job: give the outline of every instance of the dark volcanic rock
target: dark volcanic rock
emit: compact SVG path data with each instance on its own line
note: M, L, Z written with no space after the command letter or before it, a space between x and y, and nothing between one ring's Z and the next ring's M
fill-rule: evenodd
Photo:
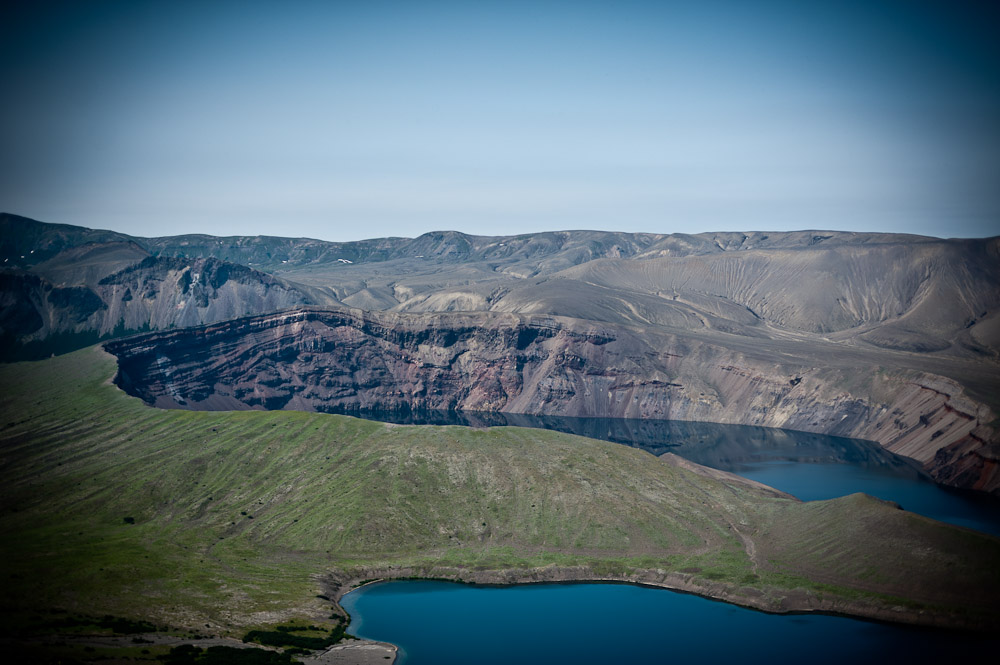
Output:
M24 273L0 272L0 332L12 338L18 334L29 334L41 329L44 323L34 300L45 296L46 291L42 280L37 276Z
M483 313L414 315L341 309L300 309L190 329L153 333L106 344L106 348L119 357L119 386L156 406L213 409L293 409L322 411L440 409L560 415L671 419L770 426L875 440L890 450L918 460L940 481L995 492L1000 486L1000 475L988 452L997 440L991 409L969 398L957 383L944 377L903 367L881 368L865 351L833 357L820 366L804 356L723 346L715 341L557 317Z
M674 234L670 235L580 231L489 237L447 232L346 243L265 236L225 238L197 235L145 239L0 215L0 305L0 360L43 357L137 330L161 330L252 317L188 332L171 332L139 343L155 348L144 361L138 347L121 346L123 358L134 358L121 379L155 403L213 408L382 409L434 408L492 412L693 420L790 428L870 439L919 461L942 482L987 490L1000 487L994 424L1000 401L1000 238L962 239L823 231ZM318 305L362 308L274 314L287 308Z

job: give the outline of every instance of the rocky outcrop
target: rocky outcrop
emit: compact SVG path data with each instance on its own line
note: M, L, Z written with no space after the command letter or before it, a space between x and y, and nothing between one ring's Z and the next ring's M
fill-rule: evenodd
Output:
M156 333L108 343L105 348L119 357L118 385L156 406L210 409L252 408L339 411L362 408L387 410L442 409L579 416L670 419L769 426L868 439L920 462L941 483L993 492L1000 488L996 465L997 432L989 425L996 417L988 407L970 398L956 381L900 364L887 366L885 356L858 351L816 359L814 348L775 352L721 343L718 338L685 336L559 317L485 313L412 315L344 309L306 308L194 328ZM986 371L987 382L998 378Z
M100 339L139 331L191 326L301 305L330 303L334 300L317 289L299 286L243 266L212 259L153 258L132 245L123 250L121 242L71 249L38 266L36 271L0 271L0 301L5 307L0 319L0 334L5 342L1 359L37 358L95 343ZM98 253L115 258L102 261L92 258ZM63 261L62 256L67 253L75 255Z
M283 309L297 305L327 302L308 290L244 266L211 259L192 260L173 258L149 257L141 262L100 280L97 291L109 305L108 320L124 322L126 329L144 326L154 329L198 325L237 317Z

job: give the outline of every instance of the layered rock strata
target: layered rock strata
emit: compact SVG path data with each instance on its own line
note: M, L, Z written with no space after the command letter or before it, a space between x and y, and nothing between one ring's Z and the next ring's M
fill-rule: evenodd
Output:
M671 419L768 426L874 440L893 452L916 459L939 483L997 493L1000 488L997 432L990 424L997 418L989 407L969 397L958 381L901 365L892 368L858 352L816 356L816 348L776 352L725 347L719 340L661 333L559 317L483 313L415 315L343 309L305 308L193 328L152 333L105 344L119 359L118 385L158 407L205 409L288 409L324 411L445 409L573 416Z

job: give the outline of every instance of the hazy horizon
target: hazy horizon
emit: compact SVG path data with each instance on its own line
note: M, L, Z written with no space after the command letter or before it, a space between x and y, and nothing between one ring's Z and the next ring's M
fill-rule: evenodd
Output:
M219 3L162 2L28 3L3 11L0 34L0 209L42 221L104 228L144 237L192 233L302 237L344 241L452 230L483 236L584 229L654 233L819 230L907 233L940 237L990 237L1000 231L1000 46L992 33L998 10L972 2L882 0L808 3L718 0L708 2L530 3L377 2Z
M987 236L951 236L920 234L904 231L858 231L846 229L818 228L791 228L778 230L766 228L756 228L721 230L709 229L686 231L632 231L628 229L613 229L592 227L545 229L515 233L480 233L444 228L430 228L411 235L376 235L351 238L322 237L305 235L294 235L267 232L261 233L249 233L219 234L206 231L182 232L174 233L167 229L161 234L148 234L136 233L104 225L91 226L72 224L93 230L112 231L140 238L151 238L190 235L203 235L212 237L265 236L283 238L318 240L330 242L350 242L391 238L414 239L424 234L458 232L469 236L492 237L509 237L539 233L577 233L610 232L660 235L683 234L692 235L722 233L788 233L792 232L815 233L837 232L852 233L882 233L928 237L945 240L952 239L975 239L1000 237L1000 232ZM41 222L59 224L66 223L33 218L29 215L24 215L0 210L0 214L11 214Z

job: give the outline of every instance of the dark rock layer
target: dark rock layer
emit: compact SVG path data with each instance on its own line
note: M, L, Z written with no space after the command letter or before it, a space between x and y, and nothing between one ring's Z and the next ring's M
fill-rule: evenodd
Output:
M858 349L817 352L816 347L757 350L736 338L682 336L560 317L486 313L415 315L357 310L308 308L238 319L196 328L155 333L107 343L106 348L119 357L119 386L160 407L213 409L384 410L447 409L557 415L670 419L768 426L875 440L891 451L916 459L939 483L994 492L1000 490L997 433L989 424L997 418L990 408L969 397L955 380L906 366L903 355L897 366L887 366L884 353L870 357ZM996 377L986 371L986 384Z

